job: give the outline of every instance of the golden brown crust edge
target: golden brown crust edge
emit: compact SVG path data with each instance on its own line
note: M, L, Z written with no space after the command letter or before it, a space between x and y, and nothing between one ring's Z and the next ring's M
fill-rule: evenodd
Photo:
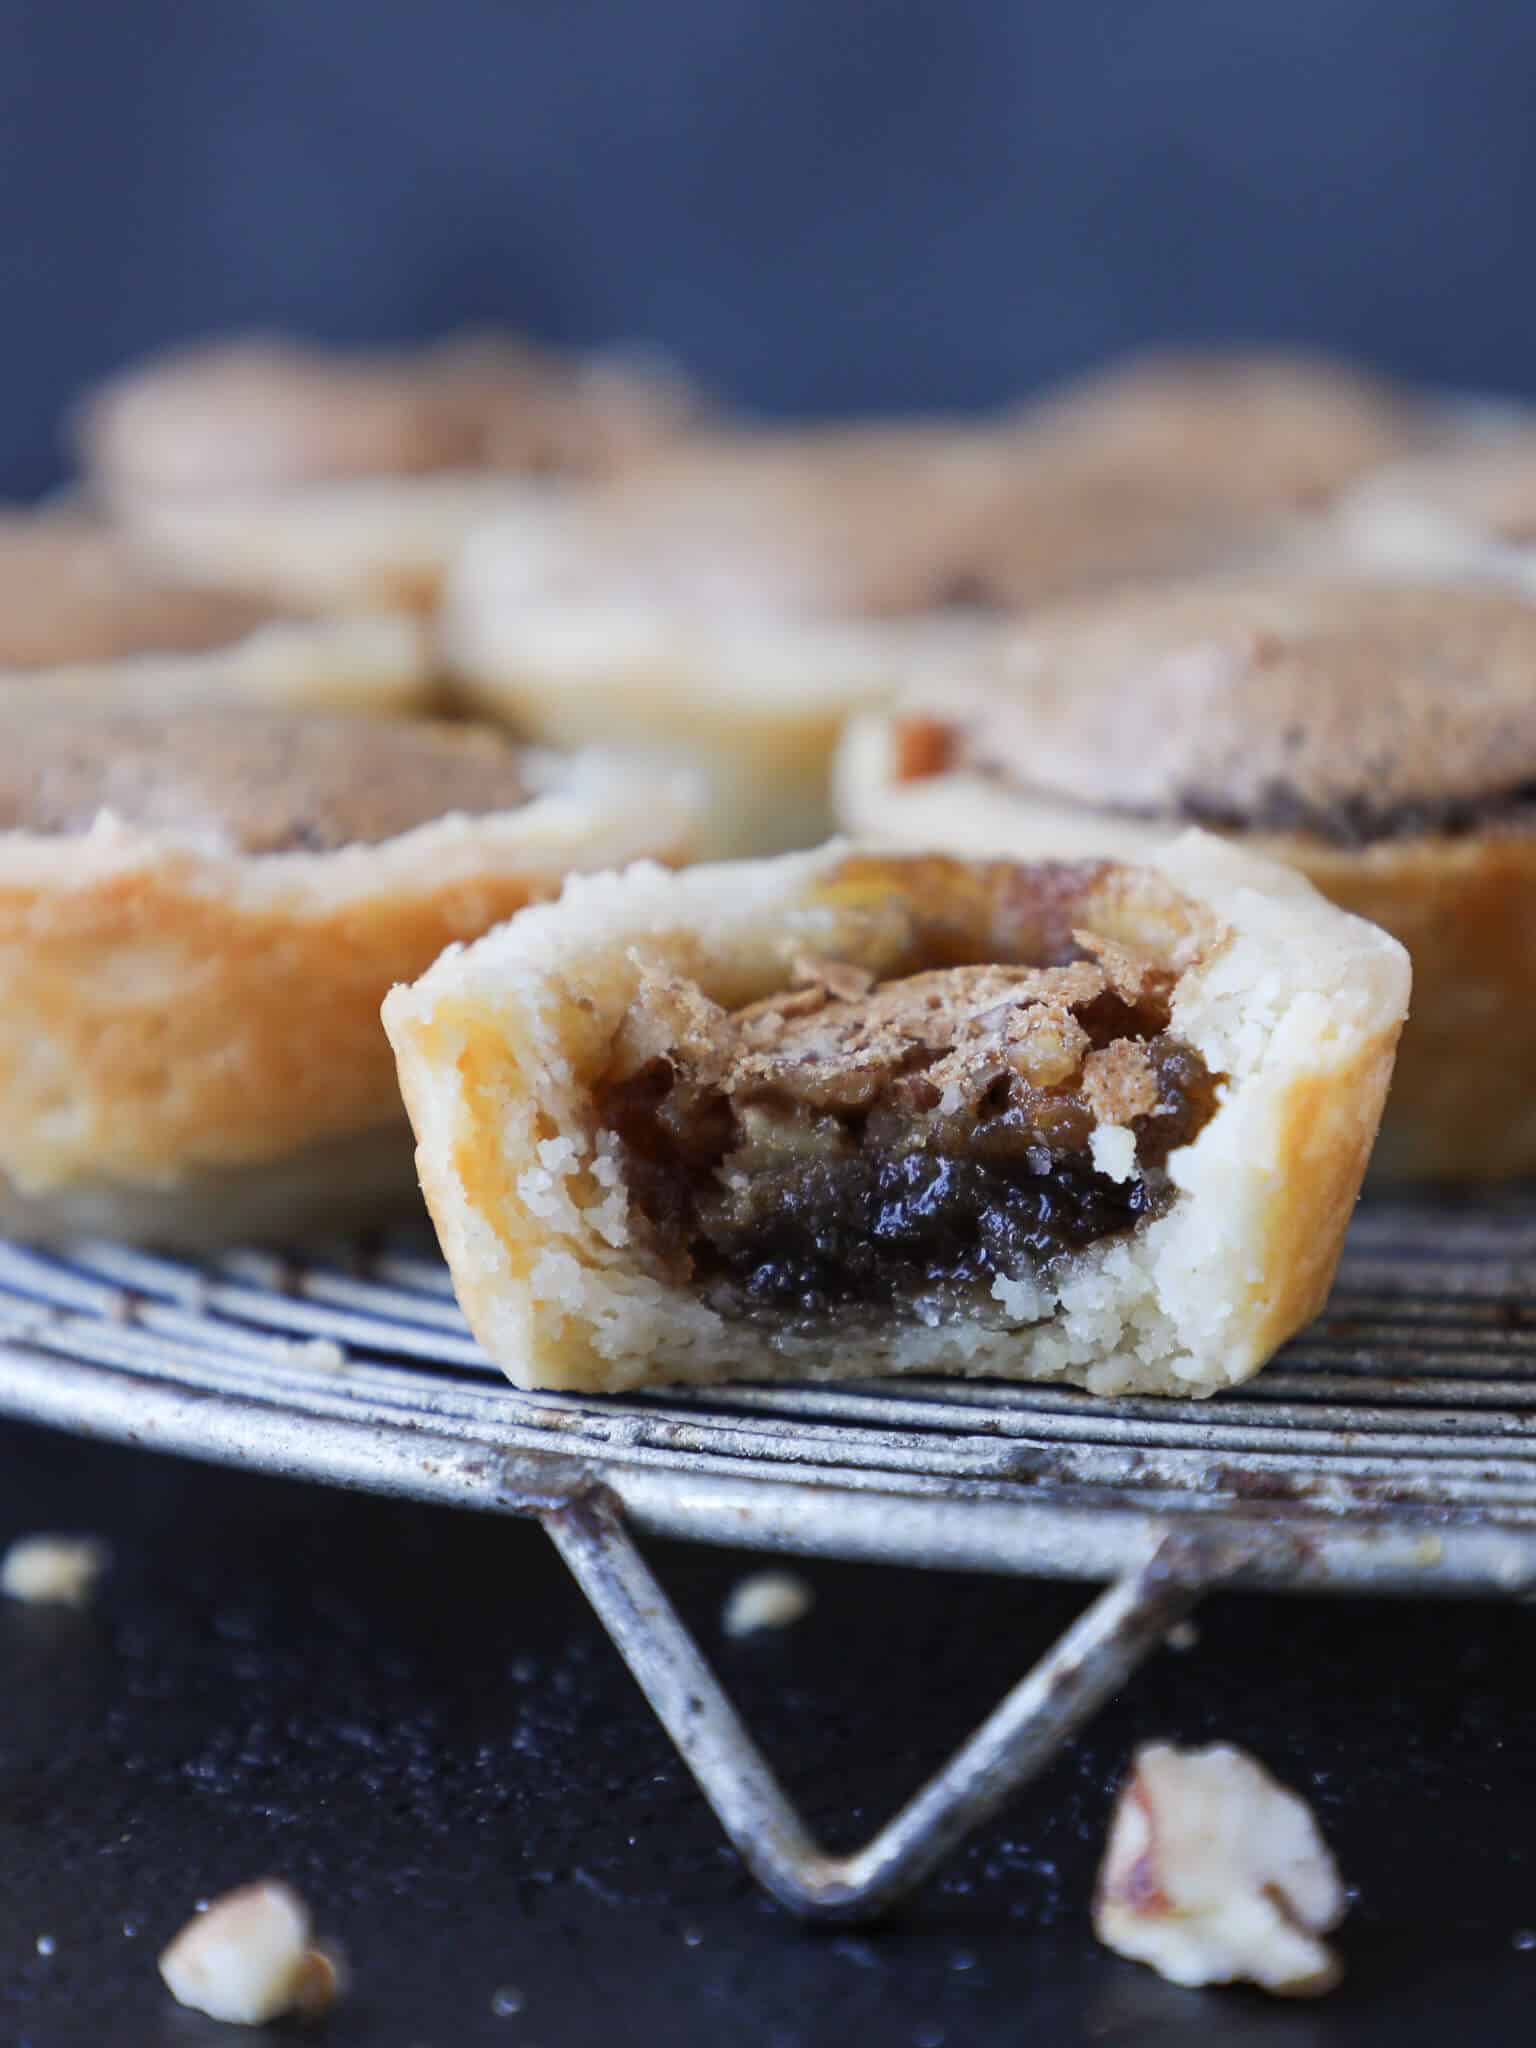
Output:
M295 905L238 909L199 890L196 870L167 862L69 894L0 887L0 970L8 994L0 1039L0 1102L5 1102L5 1162L22 1186L101 1172L117 1180L159 1182L186 1168L267 1162L307 1143L337 1138L389 1119L392 1089L387 1046L377 1025L378 1004L391 981L422 969L445 945L519 909L539 887L534 875L493 875L327 911Z
M1333 1283L1347 1232L1377 1137L1392 1081L1400 1028L1395 1026L1365 1041L1347 1064L1325 1080L1307 1076L1293 1083L1282 1106L1275 1158L1279 1185L1307 1190L1307 1202L1275 1202L1269 1209L1261 1259L1263 1308L1253 1327L1255 1349L1269 1355L1322 1311Z
M1393 933L1407 946L1415 967L1415 994L1371 1171L1384 1177L1466 1180L1504 1178L1536 1171L1536 835L1509 832L1381 843L1361 849L1332 849L1313 841L1273 838L1254 842L1300 869L1328 899Z

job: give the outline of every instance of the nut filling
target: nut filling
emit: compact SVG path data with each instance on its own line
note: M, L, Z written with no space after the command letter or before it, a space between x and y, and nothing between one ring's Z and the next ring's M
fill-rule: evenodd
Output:
M843 961L801 961L789 990L730 1013L687 980L647 972L624 1020L598 1101L600 1121L615 1136L627 1189L667 1267L723 1314L782 1322L879 1307L929 1321L979 1313L999 1324L1036 1320L1035 1286L1075 1252L1128 1234L1166 1209L1173 1195L1164 1167L1170 1153L1194 1138L1214 1111L1221 1078L1168 1028L1175 974L1083 929L1065 956L1048 965L961 964L882 981ZM1121 1178L1099 1169L1091 1140L1099 1127L1123 1128Z

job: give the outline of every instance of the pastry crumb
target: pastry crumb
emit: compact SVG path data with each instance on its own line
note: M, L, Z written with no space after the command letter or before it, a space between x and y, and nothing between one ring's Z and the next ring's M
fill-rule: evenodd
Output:
M345 1966L337 1949L314 1943L309 1910L297 1893L282 1881L268 1879L241 1886L200 1907L159 1956L160 1974L178 2003L229 2024L260 2025L289 2012L314 2016L335 2003L345 1988Z
M0 1594L25 1603L66 1605L79 1608L89 1604L97 1584L110 1562L110 1548L100 1539L85 1535L37 1534L16 1538L0 1560Z
M788 1627L803 1617L813 1605L814 1596L808 1584L797 1576L786 1572L767 1571L752 1574L738 1582L725 1603L722 1620L726 1634L739 1639L759 1631Z
M1164 1639L1166 1647L1176 1652L1190 1652L1198 1646L1200 1639L1200 1631L1195 1623L1186 1619L1175 1624L1168 1630Z
M1172 1983L1190 1987L1245 1981L1282 1996L1314 1996L1333 1988L1342 1974L1338 1958L1321 1938L1341 1921L1348 1901L1337 1868L1305 1801L1279 1784L1252 1756L1228 1744L1184 1751L1166 1743L1139 1748L1115 1809L1094 1903L1093 1925L1099 1940L1119 1954L1147 1964Z
M820 989L838 1000L852 1002L860 1000L874 988L877 978L872 971L858 964L802 953L792 962L791 983L794 988Z
M333 1339L317 1337L293 1340L285 1347L288 1355L295 1363L303 1363L321 1370L343 1370L350 1362L344 1348Z
M1084 1097L1101 1125L1129 1126L1135 1119L1153 1114L1158 1109L1159 1095L1155 1070L1147 1046L1137 1041L1120 1040L1088 1052L1082 1063Z

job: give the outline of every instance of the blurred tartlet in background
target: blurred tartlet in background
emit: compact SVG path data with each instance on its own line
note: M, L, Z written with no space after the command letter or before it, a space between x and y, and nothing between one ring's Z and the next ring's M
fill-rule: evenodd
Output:
M0 700L22 691L23 701L67 695L148 696L170 701L194 697L380 712L420 710L431 693L431 660L424 634L415 621L377 610L322 617L239 589L195 582L172 572L121 533L71 513L17 510L0 510Z
M1363 479L1340 499L1327 538L1340 559L1374 573L1408 578L1453 576L1507 582L1536 597L1536 425L1507 421L1499 431L1484 431L1389 465Z
M469 543L448 582L439 633L443 657L458 692L472 708L540 741L571 745L598 739L690 758L707 775L714 797L707 845L714 853L781 848L818 840L827 830L826 775L842 724L853 709L882 701L927 667L957 658L975 636L970 566L1008 467L1000 442L980 431L929 425L873 426L718 437L675 452L620 480L491 524Z
M569 870L688 856L696 820L690 788L597 758L530 752L482 728L226 703L107 702L34 693L0 703L0 1229L29 1238L93 1232L169 1245L240 1241L358 1224L413 1200L411 1146L378 1007L391 984L421 973L452 941L468 939L559 888Z
M1028 400L1016 414L1020 430L1131 477L1158 479L1235 508L1316 510L1355 479L1398 457L1460 431L1464 412L1349 363L1325 356L1264 350L1150 350L1086 373Z
M1075 836L1094 841L1106 813L1155 831L1198 823L1299 868L1332 900L1388 929L1410 948L1416 987L1376 1161L1394 1175L1492 1177L1536 1169L1536 956L1529 939L1536 904L1536 608L1515 593L1471 584L1269 575L1151 586L1044 613L1021 627L997 668L941 690L916 690L890 718L865 720L849 734L838 769L845 826L893 843L1002 854L1036 840L1046 818L1070 857Z
M376 603L430 610L446 564L468 533L532 484L613 474L701 425L711 410L680 371L642 356L558 356L511 335L483 332L400 352L331 350L279 338L232 339L179 349L122 372L83 397L69 427L88 489L125 525L184 569L318 606Z
M699 436L618 477L551 502L521 503L471 537L446 584L439 645L463 700L533 738L571 745L598 739L686 754L705 769L716 794L708 847L717 853L771 852L813 842L830 827L826 775L844 721L925 677L937 684L987 660L1020 615L1065 596L1142 580L1285 560L1306 546L1330 497L1368 467L1446 430L1433 407L1361 374L1302 359L1152 358L990 418L910 420Z

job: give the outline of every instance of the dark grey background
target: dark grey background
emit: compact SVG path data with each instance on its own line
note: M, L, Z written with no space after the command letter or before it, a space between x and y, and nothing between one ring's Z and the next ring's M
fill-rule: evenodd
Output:
M166 339L211 328L275 321L335 337L407 336L469 319L506 317L559 340L646 336L678 349L727 392L768 410L897 407L993 400L1126 343L1154 337L1262 335L1337 344L1433 379L1528 389L1535 383L1536 7L1523 0L634 0L0 0L0 349L7 399L0 421L0 488L37 489L55 475L57 409L82 380Z

